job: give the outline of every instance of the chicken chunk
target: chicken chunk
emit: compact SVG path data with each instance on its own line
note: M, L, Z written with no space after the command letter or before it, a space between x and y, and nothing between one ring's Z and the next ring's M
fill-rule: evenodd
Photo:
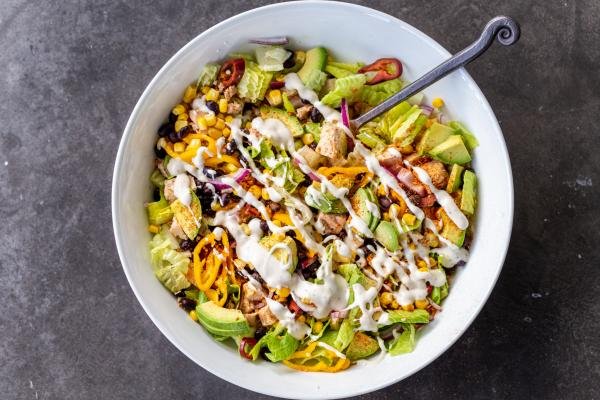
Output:
M169 231L171 234L177 238L183 239L187 239L187 237L180 225L178 223L176 218L173 218Z
M347 215L343 214L327 214L320 211L317 218L317 224L322 226L324 230L323 234L333 234L337 235L343 230L347 219Z
M226 88L223 93L225 98L228 100L230 100L237 92L236 86L234 85L233 85Z
M398 173L403 166L402 161L402 155L396 147L392 146L387 146L384 151L377 155L377 158L380 164L388 170L395 175Z
M166 200L170 203L171 203L176 200L176 197L174 191L175 178L173 178L164 181L164 196Z
M245 314L249 314L254 312L265 304L264 301L263 294L251 283L248 282L242 285L242 290L240 304L240 310Z
M296 114L297 118L301 121L303 121L307 120L310 115L311 112L313 107L312 105L305 105L296 109Z
M345 131L336 123L330 122L325 122L322 127L321 132L320 140L315 150L320 154L334 160L341 160L346 156L347 150L347 139Z
M228 103L227 114L229 114L233 115L241 113L241 112L243 108L243 102L239 101L233 101L233 100Z
M448 183L449 175L444 166L441 162L437 161L431 161L419 166L424 170L425 170L430 177L433 184L437 189L445 189Z
M264 327L268 327L274 324L278 321L277 317L274 315L268 306L264 306L257 313L261 323Z

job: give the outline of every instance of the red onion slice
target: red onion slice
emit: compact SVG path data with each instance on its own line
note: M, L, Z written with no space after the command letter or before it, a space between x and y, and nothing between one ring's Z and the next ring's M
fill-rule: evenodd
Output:
M433 107L429 106L429 105L422 104L418 106L421 108L422 112L424 115L429 116L431 115L433 111Z
M215 190L220 191L224 190L232 188L231 187L231 186L222 182L218 180L210 180L207 182L214 186Z
M250 173L250 170L248 169L243 169L238 172L235 178L234 178L237 183L239 183L245 179Z
M249 43L259 44L264 45L287 45L289 42L288 38L284 36L278 36L280 37L275 37L255 38L249 39Z
M348 128L350 128L350 124L348 110L348 106L345 98L344 97L341 101L341 115L342 123Z

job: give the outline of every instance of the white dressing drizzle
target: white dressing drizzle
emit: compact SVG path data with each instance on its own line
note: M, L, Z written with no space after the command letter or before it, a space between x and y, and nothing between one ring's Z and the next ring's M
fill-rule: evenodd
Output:
M358 330L376 332L378 328L377 323L373 318L373 314L378 311L382 311L380 307L374 307L373 302L377 298L378 288L376 287L370 287L369 289L365 289L361 284L355 283L352 287L354 295L354 300L352 304L348 306L348 310L358 306L361 311L361 315L359 318L359 325Z
M282 304L272 299L266 298L267 305L271 311L279 321L282 326L284 326L293 337L299 340L303 338L311 332L310 328L307 324L299 322L295 319L295 315L291 312Z
M181 203L187 207L189 207L191 203L191 198L190 179L187 174L181 173L176 176L173 188L173 192L175 196Z

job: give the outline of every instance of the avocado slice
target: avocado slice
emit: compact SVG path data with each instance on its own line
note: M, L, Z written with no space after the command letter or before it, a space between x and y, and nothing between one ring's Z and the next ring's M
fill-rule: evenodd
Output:
M374 238L384 245L386 249L393 252L398 250L400 247L399 242L398 233L396 229L392 223L384 220L379 223L374 233Z
M211 334L219 336L228 337L248 336L252 334L252 330L243 314L240 310L223 308L211 301L196 305L196 312L199 323L205 327Z
M306 59L303 66L297 73L304 85L316 91L319 91L327 79L327 74L323 72L327 63L328 54L326 49L322 47L317 47L311 49L306 52Z
M379 213L379 205L376 197L371 189L363 187L357 190L357 191L351 199L352 207L356 213L368 226L371 231L372 231L376 228L380 218Z
M191 203L189 207L185 205L178 200L173 201L170 206L173 211L175 219L187 236L192 240L197 236L200 227L200 223L202 216L202 212L201 205L199 200L193 191L191 191Z
M349 359L353 361L364 358L368 357L376 352L379 348L377 341L368 335L360 331L356 332L352 340L346 350L346 355Z
M271 252L274 258L287 265L290 255L292 258L289 269L290 273L296 268L298 261L296 242L290 236L285 236L282 240L280 236L274 235L270 236L266 236L261 239L259 243L268 250L271 250L276 245L279 247Z
M427 130L419 142L417 146L417 150L420 155L424 154L428 152L435 147L446 140L448 137L454 133L453 129L445 125L440 124L436 122Z
M474 135L463 126L460 122L456 121L451 121L449 124L450 127L454 129L454 133L462 136L465 143L467 147L470 151L477 147L479 145L478 141Z
M277 108L265 106L261 106L260 111L261 117L264 119L270 118L277 119L284 123L290 131L294 137L300 137L304 134L304 130L302 126L297 117L289 114L284 110Z
M461 210L467 214L473 215L475 211L476 195L476 176L471 170L466 170L464 173L463 182L464 180L460 206Z
M461 175L464 169L465 168L457 164L453 164L451 170L451 171L447 185L446 190L448 193L452 193L458 189L462 183L462 179Z
M458 135L451 135L449 138L429 151L429 154L440 161L449 164L453 163L458 164L465 164L471 161L471 157L463 141L462 136Z
M460 247L463 245L466 231L459 228L451 219L446 213L443 209L440 209L443 226L441 233L442 236L451 242Z

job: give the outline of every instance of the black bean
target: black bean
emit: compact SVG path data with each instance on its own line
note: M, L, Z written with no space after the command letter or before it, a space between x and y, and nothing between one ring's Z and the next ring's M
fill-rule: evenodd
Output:
M272 212L276 212L280 210L281 209L281 205L277 203L273 202L269 202L268 205L268 206Z
M285 68L292 68L295 64L295 60L294 53L292 52L290 52L290 54L288 58L284 61L283 66Z
M317 258L314 263L312 263L303 268L300 269L301 273L305 280L317 278L316 277L316 273L318 269L321 266Z
M233 201L233 195L230 193L226 192L219 194L219 202L222 207L224 207L231 203L232 199Z
M210 100L206 102L206 107L214 113L217 114L219 113L219 107L217 102Z
M174 130L173 125L173 124L169 122L165 122L167 123L162 124L158 130L158 132L157 132L159 137L164 137Z
M167 154L164 148L158 148L155 146L154 145L154 150L156 157L160 159L164 159L165 158Z
M384 211L388 210L392 203L391 199L389 197L385 196L386 197L379 197L379 203L381 207Z
M196 306L196 301L190 299L185 297L180 297L179 296L178 301L179 306L187 311L189 311L193 310Z
M323 116L320 112L316 107L311 108L311 112L310 117L312 122L318 123L322 121L323 120Z
M153 192L153 200L155 201L159 201L160 199L160 190L157 188L155 188Z
M169 116L169 122L174 124L177 121L178 117L178 116L172 113L170 113Z
M192 126L186 125L177 132L177 136L179 139L180 142L182 140L193 131L191 127Z
M233 140L231 140L227 142L228 143L224 146L224 150L223 150L226 155L231 155L235 154L238 150L236 142Z
M267 222L263 220L261 220L260 225L261 230L266 234L269 232L269 228Z
M185 251L192 251L195 247L196 243L194 241L187 239L185 240L183 240L180 244L180 248Z
M343 240L344 239L347 237L347 231L344 229L342 229L338 234L337 236L341 239Z
M252 111L255 106L253 103L244 103L243 110L242 108L242 113L249 112L247 111Z
M217 176L217 172L215 170L207 168L203 168L203 172L209 179L213 179Z
M179 298L183 297L187 297L186 296L185 290L181 290L177 292L174 295Z
M259 326L255 331L254 337L257 341L258 340L264 336L265 336L268 331L268 329L263 326Z
M181 140L176 132L173 131L169 133L168 137L167 137L170 142L175 143L180 142Z

